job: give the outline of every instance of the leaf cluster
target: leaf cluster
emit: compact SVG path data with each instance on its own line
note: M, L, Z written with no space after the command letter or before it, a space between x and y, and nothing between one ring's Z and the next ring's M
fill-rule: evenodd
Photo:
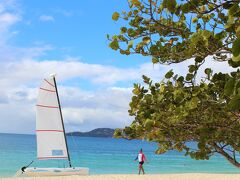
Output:
M136 53L145 56L152 56L152 63L162 63L164 64L177 63L193 57L199 57L203 59L211 54L216 60L223 61L228 61L231 66L238 67L240 64L240 14L239 0L183 0L179 1L173 0L128 0L129 7L128 11L124 11L120 13L116 12L113 13L112 19L116 21L121 20L125 21L126 26L120 28L120 33L112 36L108 35L108 39L111 41L109 45L113 50L119 50L121 54L127 55Z
M186 77L176 75L170 70L165 76L166 80L159 83L153 83L147 76L142 76L146 86L135 84L133 91L134 95L131 100L129 114L135 117L135 119L130 126L115 131L115 137L123 137L129 139L144 139L151 141L158 142L159 146L155 153L160 154L170 150L184 151L188 155L195 159L208 159L217 151L216 144L225 148L229 148L233 151L240 151L240 137L239 133L240 129L240 79L236 80L236 76L240 76L239 71L232 75L219 73L210 76L208 83L202 82L194 86L189 85ZM197 147L193 149L189 142L197 142ZM207 77L210 69L205 69Z

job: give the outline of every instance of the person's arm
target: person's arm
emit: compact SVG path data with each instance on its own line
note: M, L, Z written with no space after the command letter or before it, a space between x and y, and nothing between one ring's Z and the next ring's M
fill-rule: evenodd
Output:
M138 155L134 160L135 162L138 158Z

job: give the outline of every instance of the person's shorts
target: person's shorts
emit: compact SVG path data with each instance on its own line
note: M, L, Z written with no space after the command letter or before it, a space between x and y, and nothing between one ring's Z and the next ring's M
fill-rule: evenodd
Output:
M140 165L143 165L144 163L144 161L139 162Z

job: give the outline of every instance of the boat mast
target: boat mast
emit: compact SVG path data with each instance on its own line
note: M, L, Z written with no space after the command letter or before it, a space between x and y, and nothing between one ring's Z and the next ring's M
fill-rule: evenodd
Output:
M59 97L58 93L57 86L55 78L55 76L53 76L54 83L56 90L57 98L60 112L61 120L63 129L64 137L66 143L66 147L68 158L69 166L72 167L69 153L68 148L67 138L66 137L64 124L63 119L61 108Z

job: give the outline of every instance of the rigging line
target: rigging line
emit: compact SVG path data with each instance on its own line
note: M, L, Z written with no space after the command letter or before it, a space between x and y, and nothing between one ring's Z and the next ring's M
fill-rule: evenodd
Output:
M69 133L69 135L74 145L76 150L77 158L79 161L80 163L80 159L78 155L82 153L79 153L79 149L78 146L79 148L81 144L76 142L78 141L77 140L78 136L74 136L70 134L72 133ZM74 130L72 127L70 132L74 132Z
M71 140L72 138L73 143L76 148L76 151L78 151L78 149L79 145L75 139L75 137L73 137L70 133ZM81 153L76 153L79 154ZM80 160L80 159L79 158L79 160Z

